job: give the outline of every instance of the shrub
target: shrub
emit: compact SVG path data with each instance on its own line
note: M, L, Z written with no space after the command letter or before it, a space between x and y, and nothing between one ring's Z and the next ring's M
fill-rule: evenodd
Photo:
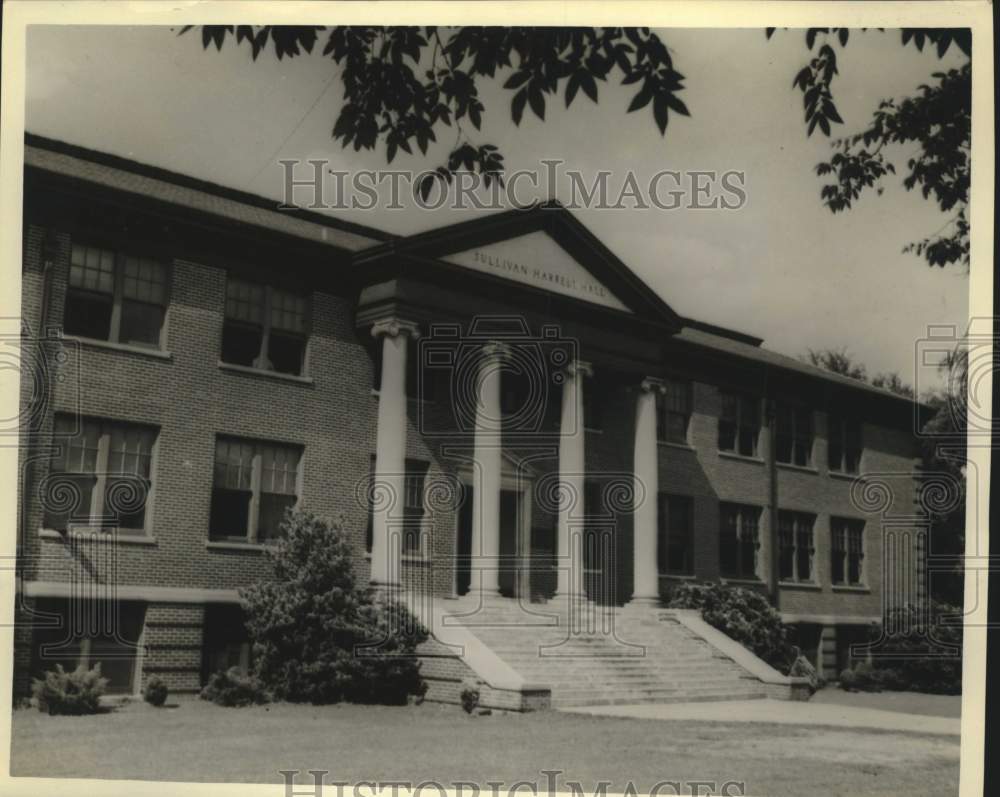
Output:
M810 694L814 693L825 685L825 681L819 674L816 669L808 659L804 656L798 654L789 670L788 675L794 677L803 677L808 679Z
M230 707L241 707L251 705L257 705L269 702L269 696L255 677L242 674L238 667L233 667L226 671L219 671L211 675L201 692L200 697L221 706Z
M961 659L962 625L945 625L940 619L945 615L960 615L960 610L945 604L932 604L931 609L931 622L928 635L917 630L922 624L914 606L895 610L896 616L892 618L898 627L911 630L890 635L875 648L873 664L862 663L852 671L841 672L841 687L850 690L879 691L883 690L910 691L944 694L961 694L962 663Z
M668 604L669 608L698 609L706 622L741 644L782 673L787 673L795 658L795 651L788 642L786 629L779 614L763 595L753 590L716 583L696 584L685 583L675 587L669 597Z
M279 699L320 704L347 701L365 703L406 704L410 695L422 696L426 689L415 654L416 646L427 639L427 633L404 606L394 601L378 599L371 590L356 583L351 548L340 525L326 523L305 510L289 510L282 525L283 534L267 553L270 574L240 592L253 646L255 675Z
M946 624L941 620L945 616L961 616L961 609L942 603L933 603L930 608L930 621L929 634L925 635L915 630L889 636L877 651L876 663L879 669L894 672L889 678L893 685L885 687L941 694L962 694L962 651L963 631L960 618L957 624ZM914 629L919 627L916 607L908 607L895 612L909 616L895 617L899 627ZM891 654L891 659L878 654Z
M100 711L100 698L104 693L108 680L101 676L101 668L99 663L89 670L81 666L68 674L59 663L54 671L46 671L42 680L33 679L32 692L37 702L38 709L51 715L77 715L94 714Z
M160 707L164 705L168 696L168 687L159 676L154 675L148 681L143 691L143 695L146 702L155 707Z
M461 704L466 713L472 714L480 703L481 695L478 682L471 680L465 680L460 695Z

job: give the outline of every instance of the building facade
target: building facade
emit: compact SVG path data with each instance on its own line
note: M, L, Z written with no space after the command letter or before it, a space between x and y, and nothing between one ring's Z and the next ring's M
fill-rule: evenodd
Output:
M829 675L846 664L848 644L865 639L891 594L914 595L922 525L917 507L915 426L927 408L766 350L756 338L679 316L566 210L552 205L498 214L404 238L299 210L108 155L29 135L26 141L22 286L22 403L16 687L20 692L50 661L101 663L113 689L132 693L155 673L176 690L195 690L214 669L248 662L236 591L263 573L263 554L288 506L301 506L342 523L353 543L359 577L447 600L468 594L542 604L570 594L607 605L656 605L677 583L724 580L764 591L797 632L799 643Z

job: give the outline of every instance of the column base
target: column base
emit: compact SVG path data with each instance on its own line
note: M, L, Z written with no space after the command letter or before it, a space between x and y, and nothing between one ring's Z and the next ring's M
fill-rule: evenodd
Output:
M625 604L624 608L646 609L662 607L662 601L660 596L640 596L633 597Z

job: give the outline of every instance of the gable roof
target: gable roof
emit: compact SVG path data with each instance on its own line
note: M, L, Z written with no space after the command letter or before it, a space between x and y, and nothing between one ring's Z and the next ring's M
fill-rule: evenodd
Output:
M408 255L427 260L542 230L630 306L668 328L678 342L839 385L872 396L910 402L906 397L763 348L761 338L680 316L567 209L554 200L440 227L405 237L300 208L280 210L275 200L219 185L173 171L31 133L25 133L24 167L172 204L239 223L260 227L354 253L351 261L358 265L390 255ZM919 401L914 405L924 410L933 409Z
M356 254L353 261L358 265L391 256L408 256L425 259L436 259L537 232L544 232L574 259L602 283L624 304L639 313L675 330L680 329L684 321L675 311L569 211L555 200L523 207L436 228L382 244Z

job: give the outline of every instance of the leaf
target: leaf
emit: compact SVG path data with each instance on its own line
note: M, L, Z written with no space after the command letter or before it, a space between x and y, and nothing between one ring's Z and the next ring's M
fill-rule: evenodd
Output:
M580 86L580 72L575 72L570 78L567 84L565 96L565 104L567 108L569 108Z
M684 102L674 94L668 94L666 101L670 108L671 108L678 113L685 116L691 116Z
M531 108L537 117L544 122L545 102L541 91L537 86L532 86L528 91L528 100Z
M663 95L657 95L654 100L653 105L654 119L662 135L665 133L668 121L668 109L666 100Z
M649 80L637 94L636 94L628 108L627 112L631 113L642 108L649 103L653 96Z
M516 93L512 100L511 109L511 116L514 123L519 126L527 99L527 90L523 88Z
M531 75L529 71L525 70L525 71L516 72L504 83L504 88L511 89L516 89L530 79Z
M849 36L849 28L840 28L838 31L838 36L841 46L845 46L847 44Z
M590 73L584 72L581 77L582 88L589 98L596 103L598 98L598 91L596 83L593 76Z

